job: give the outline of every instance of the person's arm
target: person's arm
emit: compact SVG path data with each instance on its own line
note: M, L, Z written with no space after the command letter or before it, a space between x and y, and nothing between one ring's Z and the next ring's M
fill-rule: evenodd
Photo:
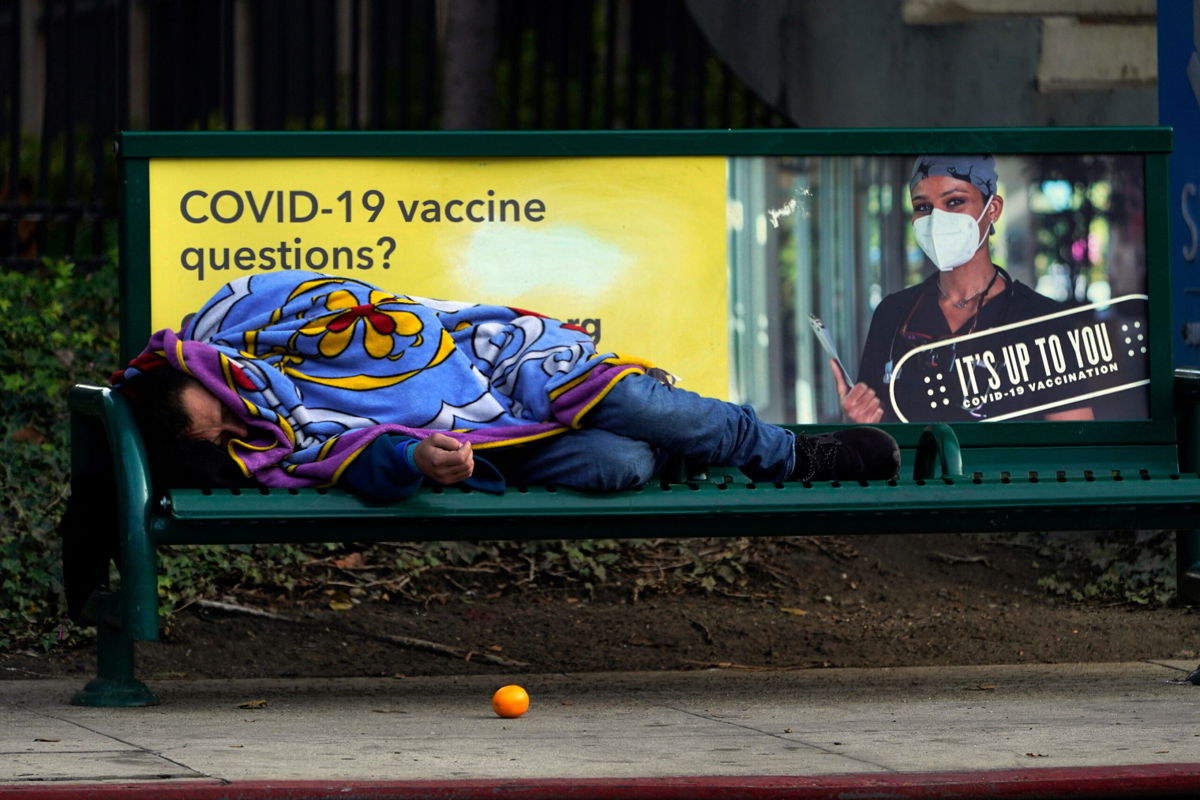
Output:
M471 477L474 471L474 460L471 442L463 442L441 433L435 433L416 444L412 451L412 459L418 469L425 475L441 484L448 485L464 481Z
M1049 421L1089 421L1095 419L1094 410L1089 406L1082 407L1053 412L1049 412L1045 414L1045 419Z
M411 456L419 441L409 437L394 435L384 435L378 437L344 469L338 480L338 485L358 495L380 501L404 499L419 488L425 477Z
M850 422L873 424L881 421L884 413L882 403L874 390L865 383L859 382L852 387L848 386L842 376L840 370L831 363L844 417Z
M859 381L852 386L848 386L837 369L833 369L843 415L848 422L872 424L884 421L891 421L880 396L884 385L876 383L883 376L887 354L887 343L896 326L894 318L896 305L895 294L883 299L873 314L862 352L858 372Z
M344 470L338 481L341 486L354 493L374 500L387 501L403 499L416 491L427 477L435 482L447 485L467 480L475 473L475 463L471 446L439 432L422 440L396 435L379 436Z

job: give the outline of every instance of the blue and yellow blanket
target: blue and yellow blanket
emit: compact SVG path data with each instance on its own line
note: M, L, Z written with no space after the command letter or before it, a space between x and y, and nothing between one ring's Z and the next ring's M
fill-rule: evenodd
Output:
M512 445L558 434L580 425L581 419L622 377L650 366L638 360L599 353L584 331L528 311L508 307L439 301L393 294L357 280L299 271L257 274L227 283L178 333L165 329L154 334L143 353L113 379L118 384L142 370L168 365L195 377L251 426L251 440L230 442L229 453L248 476L269 487L329 486L378 435L397 434L420 438L440 430L481 448Z

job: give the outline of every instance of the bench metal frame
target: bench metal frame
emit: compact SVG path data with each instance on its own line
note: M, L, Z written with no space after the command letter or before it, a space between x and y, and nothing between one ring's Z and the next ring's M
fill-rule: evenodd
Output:
M150 333L149 163L156 158L307 157L570 157L650 155L888 155L932 152L1057 153L1132 153L1144 156L1150 343L1150 417L1141 420L947 425L898 424L885 426L901 444L906 474L889 482L755 485L734 471L683 467L660 484L626 492L591 494L551 488L511 489L501 497L454 488L425 489L399 504L373 504L339 490L174 490L159 498L152 489L143 445L124 398L105 388L79 385L71 391L73 469L79 474L111 463L117 477L120 590L95 596L100 674L71 700L82 705L147 705L158 701L134 675L133 642L158 638L157 547L162 544L422 540L468 536L477 526L456 523L485 518L494 538L585 538L722 536L760 522L772 533L816 534L1190 528L1200 507L1200 372L1172 370L1167 161L1172 133L1164 128L998 129L512 133L125 133L119 138L124 202L121 226L121 358L135 356ZM1192 594L1200 587L1200 535L1191 530L1177 537L1181 592ZM829 426L795 426L810 433Z

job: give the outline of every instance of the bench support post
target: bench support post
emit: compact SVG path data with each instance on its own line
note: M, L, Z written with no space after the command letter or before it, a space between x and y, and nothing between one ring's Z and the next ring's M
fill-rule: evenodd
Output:
M1180 598L1192 602L1200 602L1200 530L1177 530L1175 534L1176 542L1176 562L1177 592Z
M1200 472L1200 370L1188 368L1177 368L1175 372L1175 402L1180 472ZM1195 602L1200 601L1200 530L1176 530L1176 563L1177 595L1183 600Z
M97 707L139 707L158 704L159 700L144 683L134 677L134 642L122 620L120 594L104 591L96 595L98 675L71 698L72 705Z

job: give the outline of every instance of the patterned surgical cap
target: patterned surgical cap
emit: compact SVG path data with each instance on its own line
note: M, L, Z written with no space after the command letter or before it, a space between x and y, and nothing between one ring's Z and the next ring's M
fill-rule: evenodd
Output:
M990 155L956 155L923 155L918 157L914 163L912 176L909 183L910 191L923 179L932 176L947 176L971 183L980 190L985 199L995 194L997 185L997 177L994 158Z

